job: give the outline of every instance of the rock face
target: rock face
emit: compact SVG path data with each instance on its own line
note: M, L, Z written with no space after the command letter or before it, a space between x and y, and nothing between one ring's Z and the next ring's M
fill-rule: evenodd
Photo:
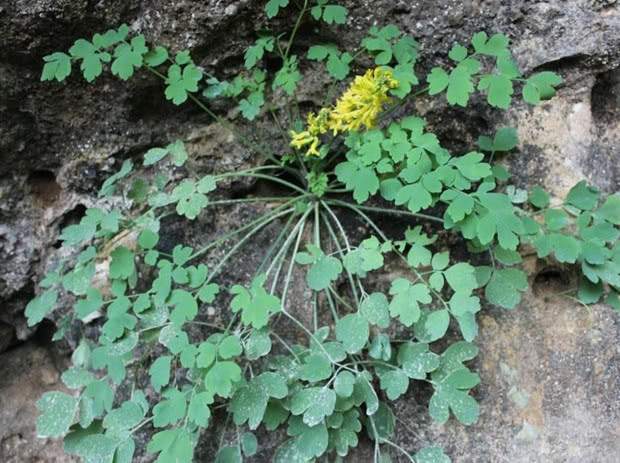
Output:
M11 463L25 462L29 463L42 462L56 463L76 461L64 453L61 442L50 439L37 439L33 425L39 413L34 404L43 393L51 389L66 391L60 379L60 374L53 357L47 350L33 343L29 343L0 355L0 461Z
M178 138L186 140L202 171L216 171L256 163L245 150L230 147L230 140L192 106L174 107L164 99L161 83L144 74L123 83L106 73L90 85L75 77L61 85L39 82L43 55L68 48L76 39L126 23L154 43L163 43L175 52L189 47L196 62L215 75L228 78L240 70L244 50L255 38L255 30L267 27L260 0L221 1L87 0L18 0L0 5L0 74L2 123L0 127L0 269L0 352L33 336L34 330L26 326L23 311L42 275L64 252L56 246L59 229L76 221L95 200L98 187L124 159ZM370 26L394 23L421 42L418 75L423 76L433 65L447 61L447 52L454 41L466 43L475 31L501 32L511 37L514 56L525 76L540 70L555 70L566 79L556 98L535 108L519 104L504 112L492 111L478 101L465 110L448 107L443 99L421 98L404 109L424 116L447 144L463 150L472 147L477 136L508 124L519 128L520 146L504 160L521 188L541 183L560 199L575 182L584 178L608 193L620 190L620 8L618 0L581 0L534 2L522 0L458 1L346 0L350 15L346 26L317 26L310 20L300 28L298 55L317 40L336 43L343 48L354 49ZM529 271L534 289L512 313L490 308L481 314L480 355L476 366L484 380L476 393L483 411L478 425L466 428L451 421L442 427L431 423L425 410L427 397L415 390L396 405L399 443L413 452L423 444L439 443L456 462L617 462L619 436L620 327L616 314L603 307L594 307L591 315L566 300L549 297L554 292L542 281L549 268L531 264ZM44 390L57 388L57 378L44 351L29 344L3 353L0 381L0 461L68 461L58 443L36 440L32 426L36 416L34 402ZM304 68L303 104L319 103L327 90L316 67ZM276 31L290 30L295 7L289 7L272 25ZM350 461L372 461L364 443ZM214 223L226 224L235 218L223 209ZM230 195L242 193L249 185L229 184ZM20 389L19 384L30 384L31 390Z

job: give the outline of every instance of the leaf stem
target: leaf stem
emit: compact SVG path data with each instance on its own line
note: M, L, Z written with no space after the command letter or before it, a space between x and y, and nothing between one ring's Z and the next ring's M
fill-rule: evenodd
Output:
M425 214L417 213L413 213L409 211L394 209L375 207L355 205L354 206L344 201L330 199L325 201L326 203L337 206L347 207L352 206L359 209L371 212L375 212L399 215L405 215L432 221L444 224L444 220L440 218Z
M294 38L304 16L307 10L308 0L304 0L304 4L295 24L287 45L284 55L284 60L289 57L290 50L292 46Z
M213 270L206 281L208 285L220 269L237 250L256 233L262 229L266 225L276 219L280 217L295 211L295 208L291 208L270 217L252 230L245 236L235 244L231 250L227 253Z

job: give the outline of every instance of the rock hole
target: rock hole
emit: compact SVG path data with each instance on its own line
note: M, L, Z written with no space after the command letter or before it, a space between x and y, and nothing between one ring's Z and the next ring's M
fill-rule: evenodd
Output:
M81 219L85 216L87 208L83 204L78 204L71 210L65 213L59 225L59 230L62 231L65 227L79 223ZM54 248L58 249L62 246L62 242L59 240L54 244Z
M15 337L15 331L14 327L0 320L0 353L9 350L15 342L16 338Z
M34 204L39 207L50 207L57 203L60 198L62 190L59 184L57 183L55 174L49 170L36 170L29 175L27 182Z
M538 297L551 296L571 288L571 278L569 274L565 269L558 267L548 267L538 272L534 279L532 287L534 295Z
M615 70L600 74L597 77L591 93L591 109L593 118L597 126L611 126L620 119L620 68Z
M52 338L57 330L57 327L53 321L47 319L43 319L39 324L35 332L32 337L35 344L41 347L47 347L53 344Z

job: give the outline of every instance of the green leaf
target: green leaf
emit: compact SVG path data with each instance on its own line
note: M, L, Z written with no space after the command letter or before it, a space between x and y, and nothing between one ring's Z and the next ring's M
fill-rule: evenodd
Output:
M551 98L555 95L556 91L554 87L563 83L563 78L552 72L546 71L534 75L527 79L523 91L523 97L525 101L531 104L538 104L542 100L546 100Z
M153 407L153 423L155 427L164 427L170 424L175 424L185 416L187 404L186 397L184 393L175 388L169 388L162 393L162 397L169 400L162 401Z
M152 439L147 446L147 451L153 453L160 452L156 462L159 463L173 463L190 462L193 458L193 446L189 435L184 429L177 428L173 429L161 431L153 435Z
M423 380L427 378L427 373L434 371L439 367L440 363L439 356L434 353L429 351L429 346L425 343L416 343L411 342L402 344L398 352L397 359L403 370L406 375L413 379Z
M243 452L246 456L252 456L257 453L258 446L258 442L256 437L253 433L249 432L245 432L241 437L241 445Z
M281 310L281 301L275 296L267 293L262 286L266 277L262 275L255 278L251 286L250 291L238 285L231 287L231 293L236 295L231 302L231 310L235 313L242 309L242 322L247 325L251 325L255 328L259 329L267 325L270 312L274 313Z
M202 427L207 427L211 413L208 405L213 403L213 396L208 392L202 392L198 393L194 393L190 400L188 408L188 419Z
M95 274L95 266L94 262L91 262L85 266L78 266L71 271L65 274L62 281L63 286L66 290L71 292L76 295L82 295L87 293L91 282Z
M429 207L432 203L432 198L428 190L423 187L421 183L413 183L415 184L407 185L400 189L396 195L395 200L395 205L401 205L406 204L408 209L415 214L422 209Z
M357 376L354 388L354 392L352 397L356 405L361 405L362 403L366 403L366 415L371 416L379 409L379 402L378 397L371 383L373 377L367 371Z
M169 56L168 51L164 46L158 46L148 52L144 57L144 62L147 66L154 67L158 66L163 63L167 60Z
M585 277L581 276L580 281L578 295L579 300L585 304L593 304L598 302L604 293L604 288L602 280L595 284Z
M472 41L474 48L477 53L495 56L500 56L506 53L507 47L509 43L509 39L503 34L496 34L487 40L487 34L484 32L479 32L473 36Z
M462 221L464 217L469 214L473 211L474 204L474 200L470 195L459 192L456 197L452 200L450 204L446 210L446 215L450 216L453 221L456 222Z
M78 39L69 50L69 52L73 57L81 59L80 69L82 70L84 78L89 82L91 82L102 73L102 62L108 62L112 59L108 52L98 52L96 47L89 42L83 39Z
M395 318L398 317L401 323L408 327L417 322L420 316L420 303L425 304L432 302L429 289L426 285L419 283L413 285L407 280L400 278L393 282L389 293L394 296L389 306L390 315Z
M466 48L461 45L457 43L455 43L451 49L449 53L449 57L454 61L458 62L462 61L466 57L468 53Z
M352 162L348 161L337 164L335 171L338 180L346 184L347 189L353 189L353 198L360 204L366 201L370 195L374 195L378 190L380 185L379 180L373 169L366 167L361 167Z
M132 38L131 43L122 43L116 47L114 54L115 59L112 64L111 69L112 73L119 76L123 81L128 79L134 74L134 68L138 68L142 66L143 60L143 55L147 53L148 49L145 45L145 39L143 35L139 35Z
M297 84L301 79L302 77L297 68L296 56L292 55L284 61L282 68L275 75L272 86L274 90L278 87L281 87L289 96L293 94L297 88Z
M258 384L252 383L240 388L235 392L230 404L230 409L233 413L234 423L239 426L248 421L248 427L252 430L256 429L262 421L268 402L269 397L265 390Z
M379 333L373 339L368 350L368 355L375 359L380 360L385 360L386 362L392 358L392 346L390 343L390 339L387 335Z
M317 382L326 379L331 376L332 372L331 363L324 355L309 355L304 360L300 370L301 379L310 382Z
M334 24L332 23L341 24L345 24L346 20L347 13L348 13L347 9L339 5L327 5L324 7L322 19L328 24Z
M174 289L171 293L169 300L170 305L175 307L170 314L170 320L177 326L181 327L186 320L190 321L194 319L198 312L198 304L192 294L186 291L178 289Z
M264 103L264 99L262 93L252 93L246 98L242 99L239 103L239 107L242 113L243 117L250 121L254 120L256 116L260 113L260 109Z
M547 207L550 201L549 195L544 189L537 185L535 185L530 193L529 200L532 205L540 209Z
M521 255L516 251L508 250L504 249L499 246L496 246L493 252L496 259L501 263L505 265L514 265L520 263L522 260Z
M448 268L444 273L447 281L454 291L457 292L469 294L474 289L478 287L475 274L475 269L470 263L457 263Z
M606 259L609 257L609 250L602 244L598 242L593 241L589 241L583 243L581 252L580 257L586 260L589 264L598 265L604 264Z
M448 86L449 82L449 77L447 73L441 68L435 66L427 77L427 81L429 85L429 94L434 95L440 93Z
M387 298L383 293L377 292L371 294L362 301L359 312L369 323L385 329L390 325L390 315L388 309L389 304Z
M484 158L484 154L477 152L470 152L463 156L456 158L454 158L449 162L456 167L461 174L469 180L476 181L491 175L491 168L489 164L480 161Z
M120 407L112 410L106 415L103 421L103 426L107 429L107 433L118 434L131 429L140 423L145 414L143 408L135 402L129 400L124 402Z
M429 405L429 412L432 418L441 424L445 423L449 417L449 409L454 415L462 424L469 425L477 423L479 414L479 404L466 392L462 391L448 383L448 378L445 381L435 386L435 392L431 398Z
M601 193L596 187L587 185L586 181L584 179L574 186L569 192L566 199L566 203L574 206L582 210L592 210L598 202Z
M188 262L192 254L192 248L184 246L180 244L174 247L173 252L173 260L175 264L181 266Z
M135 270L134 254L128 249L123 246L119 246L111 252L112 261L110 265L109 273L110 279L121 279L126 280L134 274Z
M415 462L418 463L450 463L451 461L449 457L444 453L442 447L433 446L431 447L425 447L418 451L414 456Z
M602 206L598 210L595 214L598 218L605 220L615 225L620 225L620 194L616 193L616 194L608 196Z
M332 53L332 48L320 45L314 45L309 48L307 55L307 59L320 61L324 60L328 55Z
M468 312L474 314L480 311L480 299L476 296L472 296L468 293L462 294L464 293L455 292L451 299L449 301L450 312L455 316L461 316Z
M100 415L107 411L111 410L114 397L114 392L111 388L108 381L106 379L90 383L84 391L82 401L86 398L92 398L92 404L94 415Z
M519 292L527 290L528 285L526 275L521 271L517 269L502 269L494 272L490 280L485 289L485 297L491 303L507 309L513 309L520 301L521 297Z
M493 145L493 151L503 151L501 152L509 151L516 147L518 143L518 138L515 127L505 127L498 130L494 136Z
M545 222L549 230L553 231L557 231L567 226L569 222L567 214L563 210L557 209L550 209L545 212L544 216Z
M212 303L215 299L216 295L219 293L219 285L214 283L210 283L203 286L199 292L198 297L202 302L207 303Z
M491 106L506 109L510 106L511 99L514 92L511 79L503 75L494 74L492 75L488 75L481 78L478 85L478 89L481 90L488 89L488 102Z
M351 372L347 371L342 371L338 373L334 382L334 390L339 397L345 398L350 397L353 392L355 382L355 378Z
M232 389L232 384L238 382L241 378L241 370L236 363L229 361L224 361L220 362L216 362L205 377L205 385L207 390L224 398L229 397Z
M156 392L160 392L162 387L167 385L170 380L170 371L172 356L165 355L158 358L154 361L149 370L149 374L151 379L151 383Z
M71 452L83 457L85 461L111 461L120 443L120 439L101 434L93 430L93 432L84 433L80 436L78 441L78 436L74 435L75 441L70 443Z
M50 81L55 79L59 82L61 82L71 74L71 58L66 53L56 52L44 57L43 60L46 62L42 70L41 81Z
M316 291L319 291L328 288L331 282L337 279L343 269L341 263L337 258L325 255L321 249L313 245L306 245L311 254L310 260L304 258L309 255L305 253L298 254L297 263L312 262L312 265L307 274L307 281L309 286Z
M57 291L53 290L46 290L27 304L25 312L28 322L28 326L32 326L38 323L49 313L55 308L57 300Z
M321 387L310 387L297 392L293 397L291 403L291 413L296 416L303 414L303 423L311 427L320 424L325 418L333 413L336 403L336 394L332 389Z
M419 83L414 71L414 62L405 62L394 67L393 72L393 76L399 83L398 87L391 90L391 93L401 99L406 97L411 91L412 86Z
M344 344L345 350L349 353L355 353L361 350L367 343L369 335L369 329L367 321L356 313L353 314L349 314L339 319L336 324L336 339Z
M168 75L166 80L167 86L165 91L165 95L167 99L172 101L175 105L179 105L186 101L188 97L188 93L192 93L198 90L198 83L202 78L202 72L193 63L189 63L184 66L183 71L178 64L171 65L168 69Z
M386 391L387 397L391 400L397 400L401 395L405 394L409 386L409 378L402 369L391 369L380 376L380 385L381 389Z
M558 262L562 262L575 263L582 250L580 242L572 236L555 233L540 236L534 243L539 257L545 257L550 253L552 249L555 249L555 256Z
M487 210L487 213L478 222L476 226L476 232L481 244L486 245L492 241L496 233L501 247L511 250L516 250L519 243L518 235L524 232L522 221L515 214L515 210L510 199L507 195L496 193L477 193L478 198Z
M606 301L606 304L611 307L617 312L620 312L620 298L618 292L611 290Z
M265 391L269 397L280 399L284 399L289 393L285 378L278 373L270 372L265 372L254 378L252 382L261 386Z
M36 407L43 412L38 418L36 424L37 437L59 437L66 433L73 422L76 411L79 403L78 399L61 392L46 392L36 403Z
M218 354L224 359L228 359L239 356L242 352L242 350L239 338L235 335L230 335L223 339L219 344L218 350Z
M150 148L145 154L143 165L148 166L152 165L158 162L162 159L168 154L168 150L164 148Z
M289 4L289 0L269 0L265 6L265 10L268 18L271 19L279 13L279 9L285 7Z
M209 342L203 342L199 344L198 349L197 366L201 368L206 368L210 366L213 362L215 360L217 348L215 345Z
M71 389L77 389L86 386L95 380L94 376L87 370L77 367L72 367L61 374L61 379L66 386Z
M349 63L352 61L352 56L348 53L344 52L340 57L335 53L330 53L327 63L327 67L329 75L334 78L338 80L342 80L346 78L350 71Z
M381 268L384 264L383 251L380 247L380 243L376 237L372 237L363 241L362 242L357 250L353 250L344 256L343 262L346 269L353 274L357 274L364 278L367 272Z
M425 309L421 312L419 320L415 323L414 332L416 337L419 341L427 343L432 342L444 336L448 328L450 318L448 310L444 309L432 312Z
M176 141L168 145L166 149L169 153L174 163L177 167L181 167L184 164L188 157L188 155L186 151L184 142L180 140L176 140ZM205 193L208 191L203 191L199 188L199 193Z
M273 51L275 40L274 36L263 36L258 39L255 44L248 48L245 53L244 57L245 63L244 63L246 68L249 69L253 68L259 60L263 58L265 50L269 51Z

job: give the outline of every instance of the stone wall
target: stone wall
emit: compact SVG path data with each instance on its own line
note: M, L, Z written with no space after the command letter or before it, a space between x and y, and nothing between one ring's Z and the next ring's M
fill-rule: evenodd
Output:
M204 160L204 171L256 162L245 151L229 152L227 137L189 104L178 108L165 100L161 83L145 73L124 83L105 73L93 85L73 77L63 84L39 82L43 55L69 48L74 40L126 23L136 32L175 51L190 48L197 63L218 76L231 77L241 68L245 48L255 39L255 30L267 26L260 0L16 0L0 3L0 112L0 300L0 351L10 349L2 356L26 356L55 369L55 364L32 344L46 333L26 327L23 311L43 273L64 252L56 246L59 229L77 219L94 202L100 183L128 157L138 157L148 148L180 138L190 141L190 153ZM479 100L466 109L448 107L442 98L417 100L405 109L425 117L447 145L462 149L472 146L477 136L509 123L518 127L521 144L505 161L521 187L542 183L560 198L582 177L609 193L620 189L620 4L615 0L493 0L461 1L346 0L350 15L346 26L318 26L310 20L302 25L298 43L300 55L315 37L353 49L370 26L394 23L422 42L419 75L447 59L447 52L455 39L465 44L475 31L502 32L511 38L514 57L525 75L545 69L559 72L566 80L555 99L534 108L519 103L507 112L492 111ZM510 315L492 308L482 315L480 367L485 385L477 393L484 409L480 425L466 429L451 423L442 427L412 418L413 434L398 437L413 449L426 441L445 443L455 461L610 462L617 453L618 427L618 319L605 308L596 308L589 327L587 314L562 301L546 301L544 284ZM33 443L32 408L42 389L35 388L6 407L28 409L28 418L0 428L0 461L18 454L3 453L18 437ZM325 94L324 81L315 66L302 67L305 103L318 103ZM32 443L19 448L42 449L38 455L14 461L54 461L46 447ZM292 23L294 7L289 7L271 26L282 32ZM511 402L516 389L529 397L521 408ZM424 412L403 406L401 421ZM561 318L563 326L543 323L549 316ZM533 264L530 270L532 281L544 268ZM14 390L0 382L0 396ZM575 433L578 428L589 428L591 432Z

